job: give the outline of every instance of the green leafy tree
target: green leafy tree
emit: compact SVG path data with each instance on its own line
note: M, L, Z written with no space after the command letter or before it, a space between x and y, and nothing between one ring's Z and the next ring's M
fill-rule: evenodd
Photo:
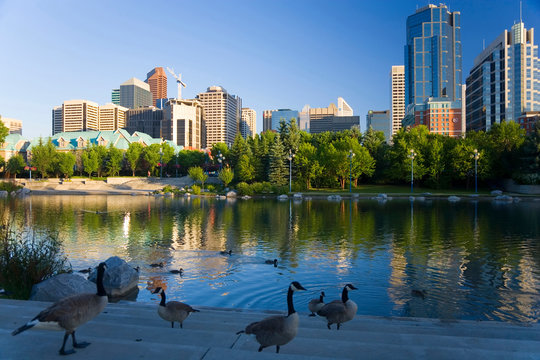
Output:
M141 160L141 156L143 152L143 146L141 143L137 142L134 142L130 143L128 148L126 152L126 159L132 172L132 176L135 176L136 171L139 166Z
M499 124L494 124L488 134L488 135L491 140L491 146L493 154L494 175L498 178L509 178L517 169L519 165L519 159L521 148L525 141L525 130L521 128L519 124L510 120L509 122L502 122Z
M203 189L204 189L204 184L207 179L208 179L208 175L204 173L203 169L200 167L193 167L188 169L188 173L191 178L195 181L199 181L200 182Z
M55 168L59 174L64 176L64 178L68 178L72 176L74 171L74 167L76 162L76 156L71 152L58 152L56 157L56 161Z
M225 187L228 187L229 183L233 180L234 176L234 173L228 166L224 168L219 172L218 177L223 183Z
M270 182L271 183L276 186L282 186L287 184L287 171L285 163L284 149L279 135L277 135L274 140L269 150L269 173L268 177Z
M180 170L184 175L188 174L186 170L192 167L201 167L205 164L206 156L203 152L195 150L181 150L178 154L178 164L181 166Z
M375 161L369 152L366 148L356 143L356 146L353 146L352 148L354 155L352 158L352 177L355 188L358 183L358 179L364 176L371 177L375 170Z
M40 138L37 145L33 146L31 149L31 165L37 168L37 172L38 170L43 178L47 177L50 172L51 174L54 170L53 167L56 154L56 149L50 138L44 143L42 138Z
M124 156L123 152L119 149L115 147L111 144L109 148L106 162L106 166L109 176L117 176L122 168L122 163Z
M0 144L4 143L5 139L9 134L9 130L4 124L2 121L0 121ZM0 118L1 119L1 115Z
M298 175L301 180L305 183L306 189L310 189L312 180L319 176L321 176L323 168L321 166L317 158L317 150L312 144L308 143L302 143L299 147L298 151L296 154L294 162L298 170Z
M18 154L16 155L11 157L8 161L6 165L6 172L10 175L14 175L15 178L22 172L26 164L22 156L23 155Z
M425 152L425 164L428 182L434 187L439 188L441 184L441 177L447 165L445 160L444 145L444 139L442 135L437 135L435 134L430 136L430 141L424 152Z
M91 149L95 152L97 158L97 162L98 166L96 172L97 170L97 177L101 177L106 167L106 161L108 153L108 148L102 145L98 145L94 144Z
M89 147L91 148L86 149L82 155L83 156L81 156L84 169L84 170L88 175L89 179L92 175L92 173L97 172L99 165L98 161L99 161L97 152L92 148L94 147Z
M151 174L155 175L155 170L157 166L160 161L160 144L151 144L151 145L144 148L142 153L142 157L144 160L146 165L145 167Z
M223 160L222 166L223 168L229 159L229 150L228 146L224 143L216 143L212 145L211 154L214 164L218 165L219 164L218 159L219 154L221 153Z

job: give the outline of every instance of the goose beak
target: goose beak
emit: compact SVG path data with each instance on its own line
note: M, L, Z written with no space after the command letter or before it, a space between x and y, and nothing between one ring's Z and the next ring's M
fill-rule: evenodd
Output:
M350 288L353 290L358 290L358 288L353 286L354 285L350 285Z

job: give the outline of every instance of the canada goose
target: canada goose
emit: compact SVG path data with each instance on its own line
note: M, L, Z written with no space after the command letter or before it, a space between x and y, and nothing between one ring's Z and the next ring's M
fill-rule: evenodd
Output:
M275 268L276 267L277 267L278 260L276 259L272 260L265 260L265 264L273 264Z
M331 324L337 323L337 329L339 330L341 324L350 320L354 318L357 310L357 306L355 302L348 298L348 290L354 290L358 289L351 284L348 284L344 286L341 300L335 300L323 306L317 313L320 316L326 317L328 323L327 324L328 329L331 329Z
M157 267L162 268L164 267L164 263L162 262L158 263L153 263L148 266L156 268Z
M136 272L139 272L140 270L140 266L137 266L133 268Z
M303 290L307 290L299 283L295 281L289 285L287 296L288 314L287 316L274 316L268 317L260 321L249 324L245 330L237 332L237 335L241 333L252 334L256 335L256 338L260 345L258 351L260 352L266 347L276 345L276 353L279 353L280 346L288 343L295 337L298 329L299 318L293 306L293 295L294 291Z
M41 312L29 322L12 332L13 336L33 327L57 330L65 330L65 333L62 346L58 353L65 356L76 352L72 349L65 352L65 344L70 334L72 337L73 348L84 348L91 343L85 342L77 342L75 336L75 332L78 327L101 313L107 304L108 300L103 284L103 278L106 267L106 263L100 263L97 272L97 294L90 293L73 295L60 300Z
M316 314L315 313L319 311L325 304L323 300L323 299L325 295L324 291L322 291L319 298L315 298L311 300L308 304L308 308L311 313L309 316L316 316Z
M176 269L170 270L170 273L175 274L179 274L181 277L183 274L183 269L181 268L177 270Z
M89 268L80 270L77 272L82 273L86 273L84 274L89 273L93 270L92 269L90 266Z
M231 256L232 254L232 250L227 250L229 251L220 251L220 254L223 255L227 255Z
M157 287L153 293L154 294L159 293L161 296L161 301L158 307L158 313L161 318L167 321L171 321L171 327L174 328L174 323L175 321L180 323L180 327L183 328L183 321L189 316L191 312L199 312L199 310L193 309L190 305L180 302L176 301L172 301L166 302L166 298L165 291L161 287Z

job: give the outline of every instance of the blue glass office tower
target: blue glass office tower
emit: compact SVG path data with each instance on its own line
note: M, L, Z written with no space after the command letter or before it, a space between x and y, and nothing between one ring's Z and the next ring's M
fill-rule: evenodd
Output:
M405 56L405 105L424 103L429 98L446 98L450 101L461 101L462 93L462 55L460 31L460 12L449 12L447 7L442 4L438 6L430 4L418 10L407 18Z

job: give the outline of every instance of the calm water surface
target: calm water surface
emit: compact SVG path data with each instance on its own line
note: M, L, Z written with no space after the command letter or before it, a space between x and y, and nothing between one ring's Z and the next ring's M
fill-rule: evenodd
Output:
M95 265L113 255L120 256L134 266L142 267L137 301L158 302L149 290L159 286L166 288L168 297L195 305L282 310L286 308L285 293L290 281L297 280L309 290L294 297L297 309L307 311L308 301L324 289L329 300L338 298L342 287L349 282L360 288L350 295L358 305L358 313L368 315L538 322L540 315L540 202L533 200L507 204L466 199L452 204L445 199L411 203L408 199L382 203L372 200L331 202L326 200L280 201L273 199L233 200L106 196L31 196L1 203L16 220L33 228L58 231L72 266L76 270ZM265 259L279 259L278 268L264 264ZM170 274L168 270L184 268L184 277ZM165 268L151 268L149 263L165 262ZM233 256L222 256L219 250L233 250ZM412 290L426 291L424 298L415 295Z

